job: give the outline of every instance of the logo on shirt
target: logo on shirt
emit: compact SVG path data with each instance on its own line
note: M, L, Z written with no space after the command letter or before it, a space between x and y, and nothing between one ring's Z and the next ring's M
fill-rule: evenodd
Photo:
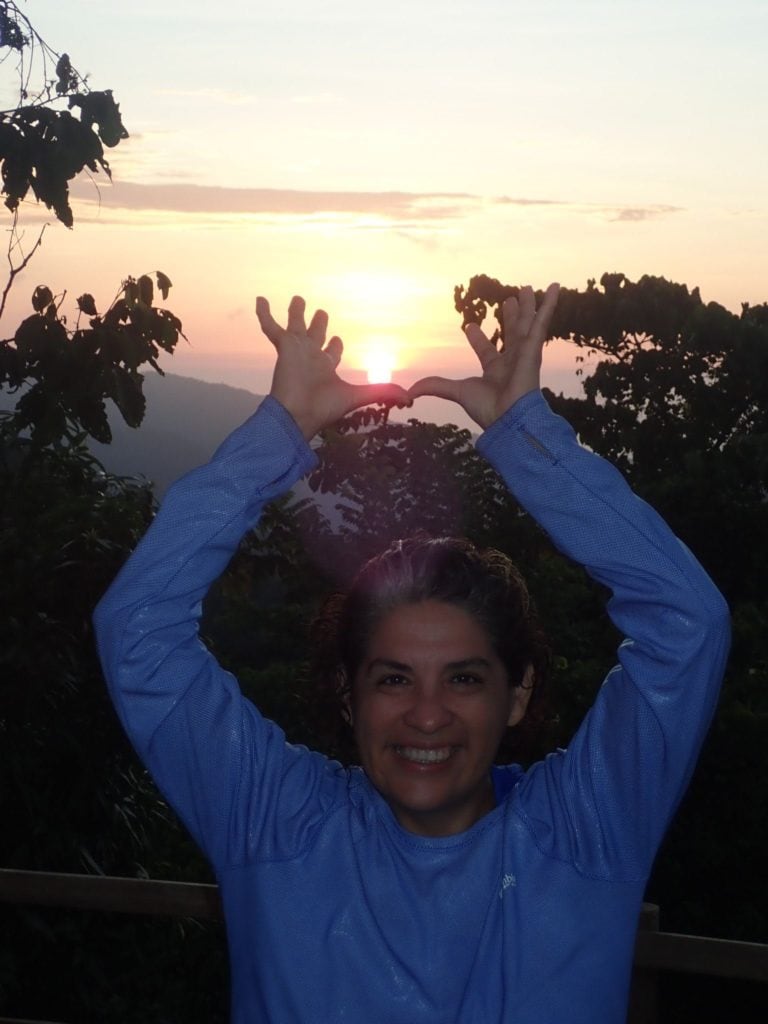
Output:
M511 887L515 887L517 883L514 875L508 873L503 876L502 883L499 893L499 899L502 899L505 891Z

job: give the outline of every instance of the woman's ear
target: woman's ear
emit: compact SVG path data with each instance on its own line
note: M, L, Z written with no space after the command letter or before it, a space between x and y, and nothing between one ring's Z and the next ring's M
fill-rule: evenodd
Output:
M337 674L337 693L339 696L342 704L341 713L343 719L348 726L353 727L353 716L351 686L349 685L345 671L340 668Z
M507 724L512 727L520 723L525 716L534 687L534 667L530 663L526 668L522 680L518 685L511 688L510 703L510 713Z
M347 693L343 695L341 715L346 724L353 728L353 715L350 695Z

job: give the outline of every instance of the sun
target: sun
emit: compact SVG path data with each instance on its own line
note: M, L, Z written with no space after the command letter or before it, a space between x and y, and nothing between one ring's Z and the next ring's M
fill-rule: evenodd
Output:
M365 366L368 382L372 384L386 383L390 383L392 379L393 363L391 358L388 353L382 352L371 353L366 360Z
M390 383L392 379L392 374L397 365L396 348L391 339L385 337L377 336L369 339L367 344L362 347L360 362L367 375L368 382L373 384Z

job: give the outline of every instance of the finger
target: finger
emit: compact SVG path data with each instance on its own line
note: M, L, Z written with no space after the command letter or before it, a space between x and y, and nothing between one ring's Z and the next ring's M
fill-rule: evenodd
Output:
M399 407L410 406L414 403L411 394L400 386L392 383L349 385L349 398L348 411L372 404L384 404L390 406L395 405Z
M534 323L536 330L545 341L548 336L550 324L558 301L560 288L559 283L553 282L548 286L541 304L536 314Z
M259 296L256 300L256 313L261 329L268 339L274 344L276 344L283 332L281 327L276 323L271 314L269 304L266 298Z
M519 304L516 296L508 296L504 301L502 305L502 317L503 337L505 343L513 337L517 329L517 323L519 312Z
M318 310L314 313L309 326L307 332L312 339L321 348L325 343L326 334L328 323L328 314L323 310Z
M287 327L288 332L298 335L303 335L306 333L305 316L305 300L300 296L294 296L289 303Z
M465 382L436 376L421 378L408 388L408 392L412 399L425 396L430 396L447 399L451 401L460 402L460 393Z
M343 351L343 343L340 337L334 335L328 342L323 351L328 357L334 369L339 366Z
M498 351L495 346L487 337L478 325L471 323L465 327L465 333L470 345L477 356L483 369L487 367L491 361L498 356Z
M519 310L516 321L515 330L518 337L525 337L530 333L536 314L536 304L534 292L532 286L524 286L519 291L518 300L519 306Z

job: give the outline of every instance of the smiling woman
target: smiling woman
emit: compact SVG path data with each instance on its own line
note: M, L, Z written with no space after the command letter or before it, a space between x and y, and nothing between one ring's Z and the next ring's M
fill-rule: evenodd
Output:
M634 941L645 885L659 842L684 791L714 707L728 647L727 606L691 555L610 464L579 444L574 431L549 408L539 386L539 367L559 288L551 284L538 307L531 286L504 301L504 349L499 351L477 325L467 327L467 341L480 361L480 374L469 378L426 377L411 386L353 384L336 374L342 346L327 335L328 315L319 309L306 324L304 299L291 299L286 328L273 319L267 299L257 300L258 321L277 354L271 393L206 464L171 487L151 527L96 611L99 651L119 716L163 792L211 859L219 884L230 938L233 1024L260 1019L330 1024L434 1024L440 1022L618 1024L625 1022ZM347 594L333 596L322 666L351 723L362 765L347 767L296 744L259 712L200 641L197 618L206 593L268 501L283 495L318 463L309 441L345 413L375 401L403 401L429 395L455 401L484 432L476 447L515 498L562 552L614 593L607 610L624 641L620 658L569 745L529 768L492 763L506 726L522 727L535 708L541 647L525 584L506 556L452 538L405 538L365 565Z

